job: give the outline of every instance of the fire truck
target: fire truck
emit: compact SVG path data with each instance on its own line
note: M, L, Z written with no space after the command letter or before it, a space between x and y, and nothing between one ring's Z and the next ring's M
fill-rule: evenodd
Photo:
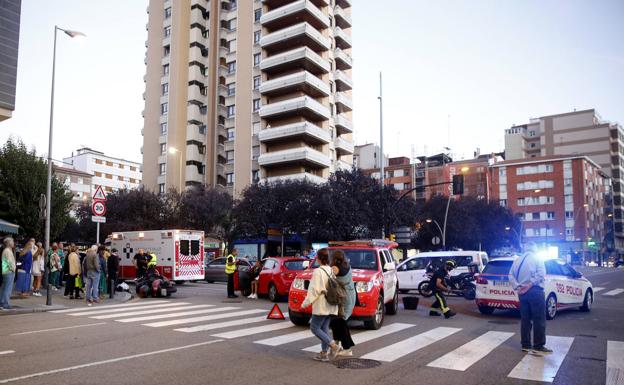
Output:
M205 272L204 237L203 231L173 229L172 230L134 231L112 233L110 237L110 247L117 249L120 257L120 267L119 278L124 279L134 279L136 275L136 269L134 265L134 257L140 249L144 249L146 253L155 253L157 257L157 268L161 275L178 283L195 280L203 280Z

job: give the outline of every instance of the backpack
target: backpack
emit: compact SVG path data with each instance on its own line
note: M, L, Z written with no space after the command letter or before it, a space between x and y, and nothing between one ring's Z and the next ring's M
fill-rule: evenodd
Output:
M328 280L325 295L327 302L331 305L344 305L347 295L346 291L343 285L333 276L328 274L325 270L321 268L328 276Z

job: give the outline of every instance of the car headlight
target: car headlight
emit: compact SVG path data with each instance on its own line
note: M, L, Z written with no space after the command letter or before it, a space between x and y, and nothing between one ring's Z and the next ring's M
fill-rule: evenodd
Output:
M304 280L300 278L296 278L293 280L292 287L293 288L299 290L305 290L304 284Z
M359 293L363 293L370 292L372 289L374 285L374 282L372 281L363 282L359 281L361 282L356 282L356 291Z

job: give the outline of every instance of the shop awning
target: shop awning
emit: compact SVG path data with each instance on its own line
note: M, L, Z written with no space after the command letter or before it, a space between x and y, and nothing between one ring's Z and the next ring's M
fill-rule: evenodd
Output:
M19 225L14 224L4 220L0 219L0 233L6 233L17 234L19 229Z

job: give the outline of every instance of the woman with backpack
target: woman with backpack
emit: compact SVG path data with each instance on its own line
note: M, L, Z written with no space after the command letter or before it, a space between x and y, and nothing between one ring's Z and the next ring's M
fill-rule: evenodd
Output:
M31 282L31 272L33 260L33 255L32 250L34 245L35 246L33 241L26 242L26 244L20 254L19 262L21 263L17 270L17 275L16 288L20 293L20 298L27 298L30 290Z
M305 300L302 304L302 308L306 308L312 305L312 315L310 323L310 327L313 334L321 340L321 352L314 356L314 360L326 362L336 357L342 349L329 335L329 329L330 317L338 314L338 306L329 304L326 298L330 279L334 278L333 272L329 265L329 255L327 249L320 249L317 255L317 260L320 265L313 273Z
M330 325L334 339L338 340L343 350L337 355L344 356L352 356L352 348L355 344L351 337L347 322L352 313L356 300L356 295L354 283L352 279L352 271L349 262L346 258L343 250L335 250L332 254L332 269L336 277L337 281L341 283L346 292L346 297L343 305L339 309L338 317L332 318Z

